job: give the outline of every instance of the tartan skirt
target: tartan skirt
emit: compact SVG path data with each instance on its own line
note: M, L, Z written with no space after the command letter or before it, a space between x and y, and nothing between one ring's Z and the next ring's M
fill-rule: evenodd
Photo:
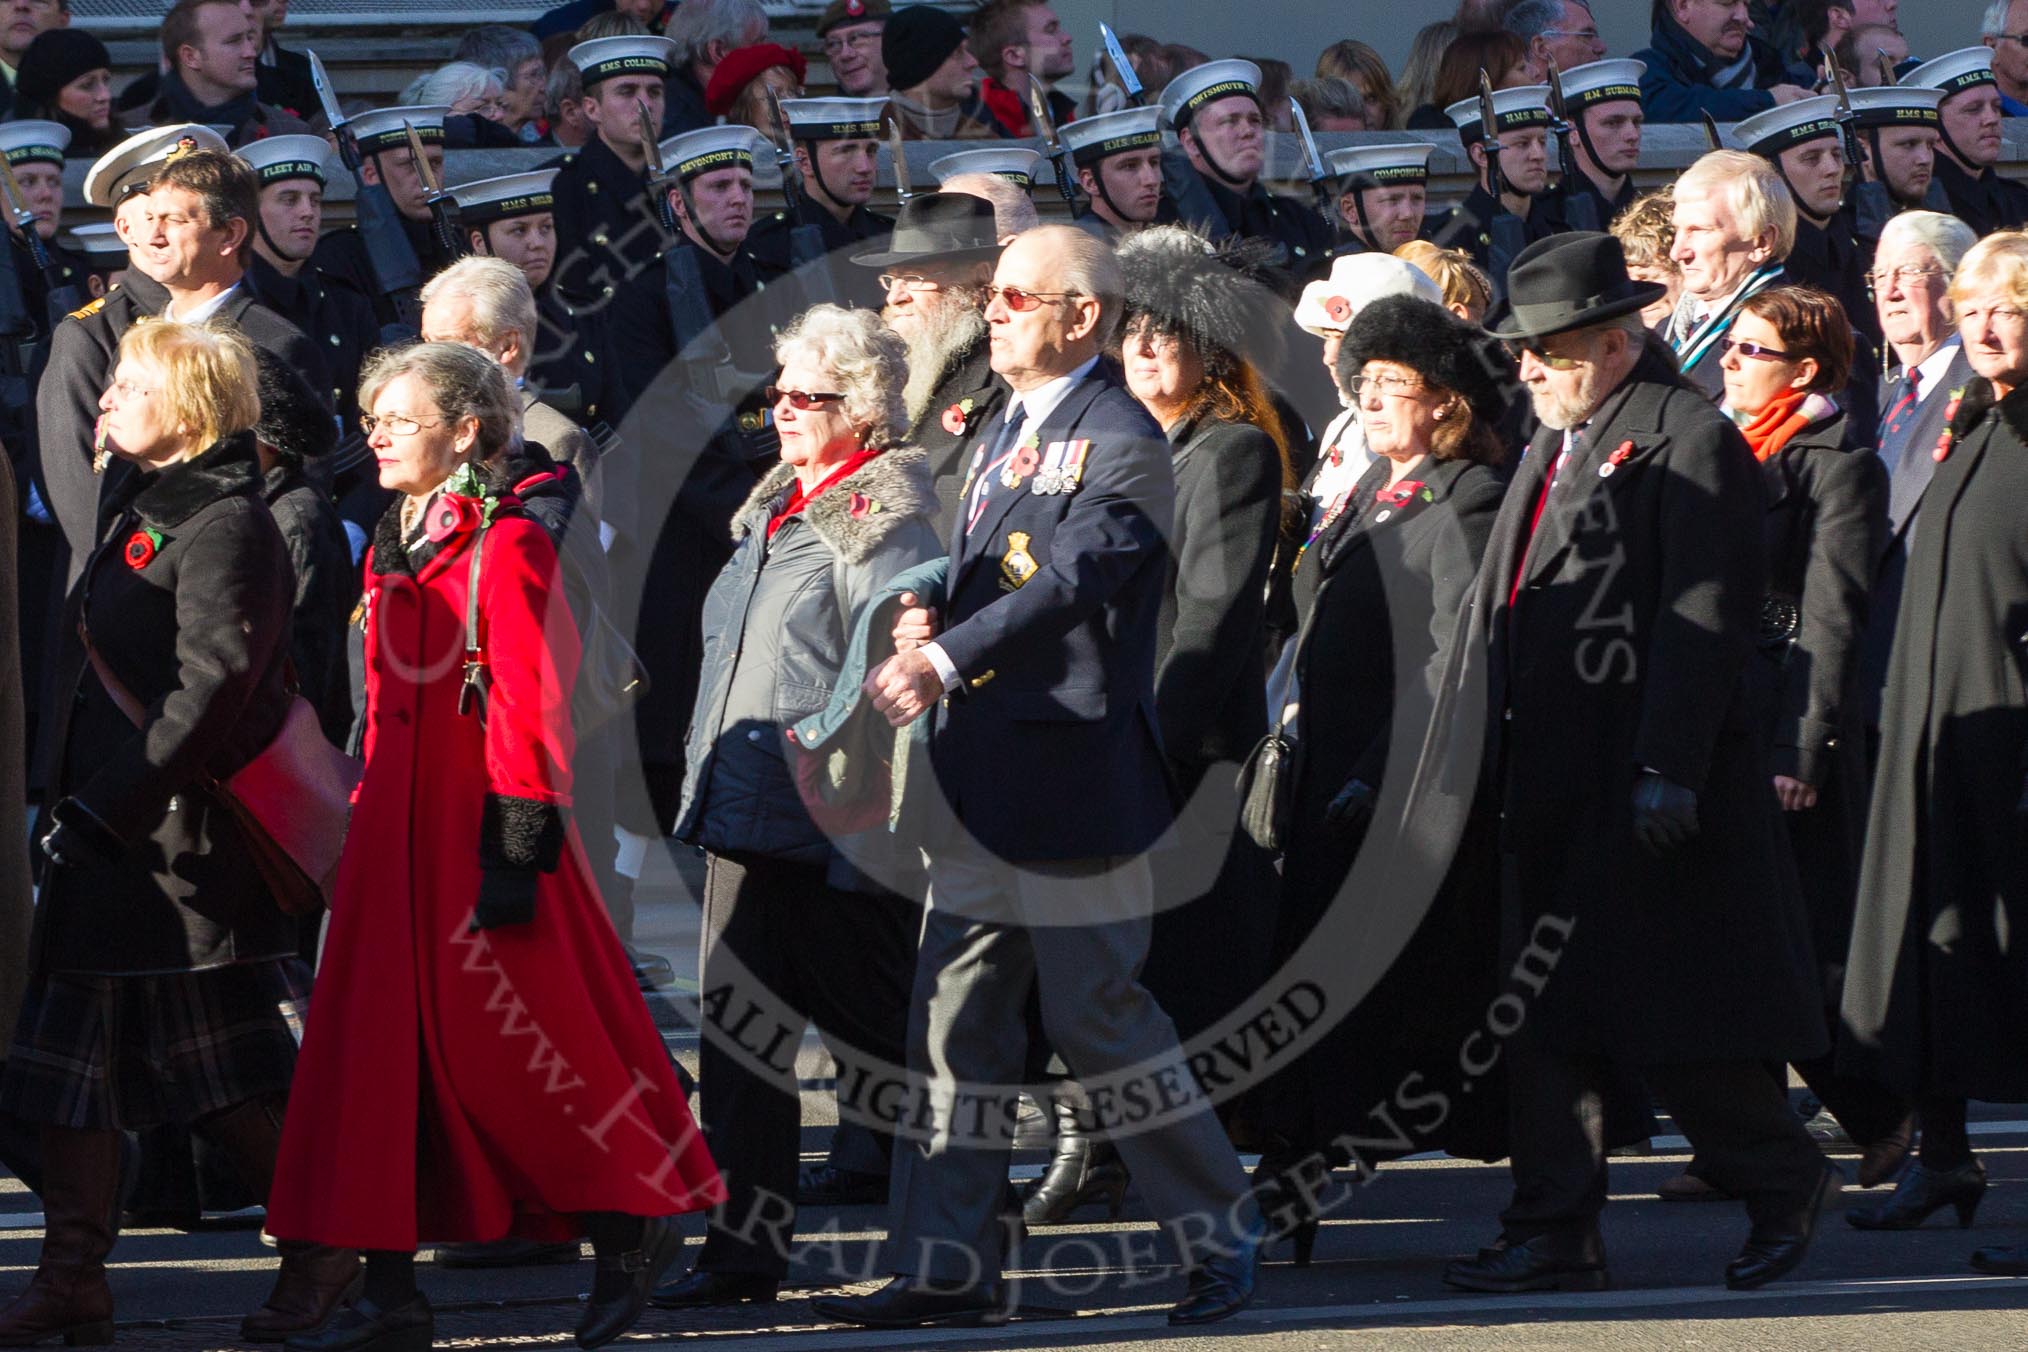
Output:
M170 1123L189 1124L258 1096L286 1096L300 1042L310 989L310 971L299 959L287 957L183 973L128 975L44 973L31 977L0 1084L0 1107L24 1120L83 1129L137 1129Z

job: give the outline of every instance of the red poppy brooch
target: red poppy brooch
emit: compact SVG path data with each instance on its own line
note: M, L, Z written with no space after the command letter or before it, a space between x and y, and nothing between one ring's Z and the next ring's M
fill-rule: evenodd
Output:
M1950 453L1953 443L1953 435L1952 426L1958 413L1965 387L1960 387L1950 392L1949 401L1944 411L1943 419L1945 426L1932 452L1932 458L1937 464L1945 461Z
M944 412L941 419L941 426L949 434L955 436L963 435L969 425L970 417L974 410L974 402L969 396L948 407Z
M149 528L142 528L135 531L128 539L123 550L123 559L131 569L138 571L145 569L154 559L165 539L159 532Z
M855 491L851 495L848 505L848 517L859 520L884 511L884 505L877 500Z
M1421 480L1404 480L1391 487L1376 490L1375 501L1380 508L1373 519L1378 523L1383 523L1390 519L1396 509L1418 498L1426 502L1434 499L1434 493Z
M1321 304L1327 316L1335 323L1343 325L1349 322L1352 316L1352 308L1349 300L1344 297L1334 295L1323 297Z
M472 499L446 493L441 495L429 508L425 523L426 537L430 542L441 545L463 531L476 527L481 518L479 504Z

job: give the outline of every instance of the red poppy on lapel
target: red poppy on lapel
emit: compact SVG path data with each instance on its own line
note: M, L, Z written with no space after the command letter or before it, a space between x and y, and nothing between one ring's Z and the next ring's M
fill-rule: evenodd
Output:
M128 538L123 550L123 558L129 567L137 571L144 569L156 557L164 538L153 529L141 528Z

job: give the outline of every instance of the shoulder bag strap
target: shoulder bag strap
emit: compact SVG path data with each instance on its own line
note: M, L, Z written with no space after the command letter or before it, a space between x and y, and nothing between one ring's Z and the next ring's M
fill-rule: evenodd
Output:
M483 518L473 540L468 570L468 591L465 609L465 650L462 685L458 697L458 713L464 714L476 712L483 725L490 680L486 670L480 631L479 590L484 540L492 522Z

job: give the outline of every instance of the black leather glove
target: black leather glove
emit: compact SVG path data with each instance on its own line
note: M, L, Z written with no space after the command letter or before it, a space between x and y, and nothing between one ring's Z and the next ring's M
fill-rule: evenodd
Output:
M1633 829L1637 840L1652 852L1659 854L1683 845L1698 834L1697 796L1693 791L1676 784L1654 771L1645 771L1639 776L1633 794Z
M51 811L52 828L39 841L43 854L55 865L70 867L79 867L95 864L110 864L118 859L123 849L118 839L87 809L75 799L63 799Z
M535 917L537 884L541 874L533 868L504 867L482 869L482 880L469 933L531 923Z
M1327 806L1325 816L1328 822L1349 827L1362 825L1373 815L1377 801L1376 789L1356 777L1347 782Z

